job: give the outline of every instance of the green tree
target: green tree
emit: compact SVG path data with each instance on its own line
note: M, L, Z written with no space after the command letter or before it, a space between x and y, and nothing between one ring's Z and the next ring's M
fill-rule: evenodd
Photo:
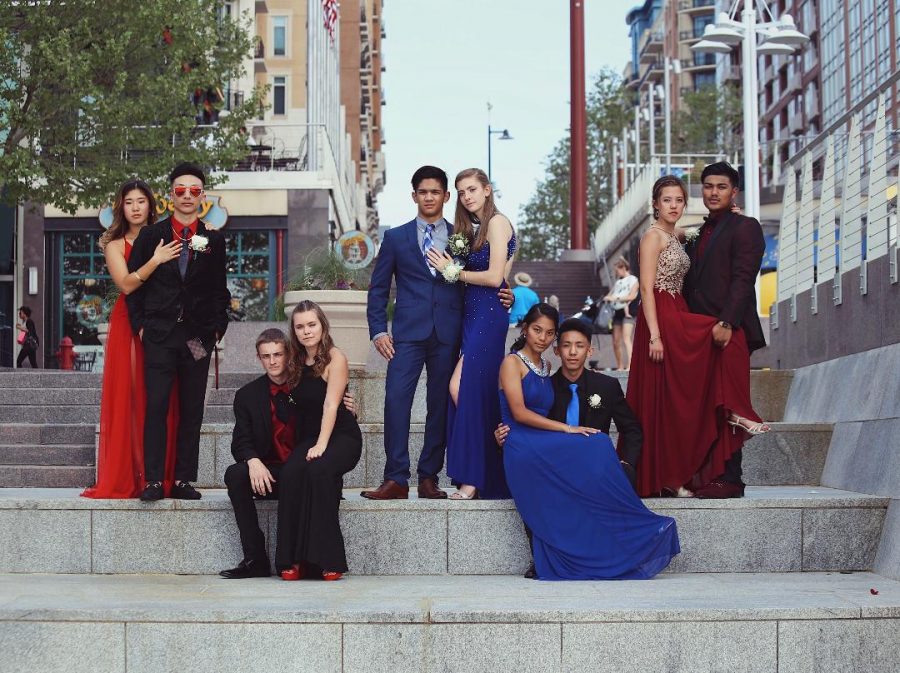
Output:
M620 76L611 69L604 69L595 77L587 98L588 226L592 234L612 206L611 182L613 170L611 144L629 123L631 106ZM546 172L529 201L521 207L519 216L518 233L520 241L519 258L530 260L557 259L561 251L569 246L570 224L569 212L570 176L570 143L568 135L556 145L546 160Z
M247 153L239 128L260 113L263 89L246 92L243 101L234 101L229 116L222 115L217 126L197 129L198 99L210 100L216 109L224 105L218 95L242 74L243 64L255 45L248 17L227 18L218 0L117 0L43 1L0 0L0 126L6 133L0 136L0 190L10 202L25 200L54 205L72 213L77 206L96 207L108 201L122 180L135 174L159 186L175 161L187 160L208 166L233 164Z
M684 104L675 121L674 151L681 153L731 154L742 151L742 102L740 90L732 85L717 86L707 85L694 92L686 93L683 98Z

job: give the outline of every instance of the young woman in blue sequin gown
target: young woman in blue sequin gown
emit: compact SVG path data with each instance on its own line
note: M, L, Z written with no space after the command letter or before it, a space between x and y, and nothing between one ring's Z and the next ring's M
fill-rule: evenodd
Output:
M499 402L496 388L500 366L504 356L509 314L498 297L497 289L505 286L511 260L516 248L516 240L512 226L508 219L496 210L491 186L486 174L479 169L467 169L457 175L455 182L458 196L453 233L462 232L470 239L470 253L459 279L466 284L461 355L451 380L447 438L447 473L458 490L449 497L456 499L503 499L511 497L504 477L502 459L493 434L500 418ZM429 260L439 271L449 260L448 256L431 250ZM476 231L473 224L484 223Z
M520 516L532 532L532 545L537 578L544 580L618 579L649 579L664 569L680 550L675 520L655 514L644 506L625 475L609 436L593 428L567 425L546 417L554 401L554 387L542 354L555 340L559 312L543 302L532 308L524 319L525 333L502 363L500 374L500 401L504 423L511 427L503 451L506 477Z

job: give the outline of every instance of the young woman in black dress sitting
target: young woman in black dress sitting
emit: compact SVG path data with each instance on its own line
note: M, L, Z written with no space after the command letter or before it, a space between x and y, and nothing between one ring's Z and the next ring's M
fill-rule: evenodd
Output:
M328 319L317 303L305 300L296 306L291 317L291 352L290 380L297 383L290 394L297 410L294 450L281 472L276 555L276 567L284 580L297 580L316 570L326 580L338 580L347 570L344 542L338 518L343 475L355 467L361 457L362 435L355 418L341 402L350 375L347 357L334 345L329 333Z

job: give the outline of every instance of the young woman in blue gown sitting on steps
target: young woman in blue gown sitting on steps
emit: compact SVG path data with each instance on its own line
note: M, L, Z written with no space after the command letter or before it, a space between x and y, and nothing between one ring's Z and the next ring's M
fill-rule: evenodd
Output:
M533 534L532 546L537 577L544 580L649 579L660 573L681 550L674 519L655 514L644 506L624 473L609 436L594 428L569 425L546 418L555 398L549 367L542 355L556 339L559 315L555 308L545 303L534 305L525 317L523 333L500 368L500 405L504 423L511 427L503 451L506 480L520 515Z

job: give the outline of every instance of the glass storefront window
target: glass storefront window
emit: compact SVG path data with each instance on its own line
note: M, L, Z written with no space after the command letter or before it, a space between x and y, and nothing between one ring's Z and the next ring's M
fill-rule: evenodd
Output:
M228 287L232 294L232 320L263 321L274 319L272 313L274 302L274 281L271 276L275 267L272 258L275 247L268 230L258 231L230 231L226 236Z
M114 286L107 272L104 257L98 246L99 232L65 232L58 237L57 256L60 304L58 310L59 338L65 335L70 336L76 346L100 346L96 327L105 320L113 305L110 296ZM268 230L244 231L225 229L228 287L233 295L229 313L231 320L264 321L272 319L275 296L273 235Z
M113 284L106 271L105 259L98 245L99 232L74 232L60 237L60 271L61 295L60 317L61 335L70 336L76 346L89 345L100 346L97 337L97 326L105 320L111 305L107 306L107 298Z

